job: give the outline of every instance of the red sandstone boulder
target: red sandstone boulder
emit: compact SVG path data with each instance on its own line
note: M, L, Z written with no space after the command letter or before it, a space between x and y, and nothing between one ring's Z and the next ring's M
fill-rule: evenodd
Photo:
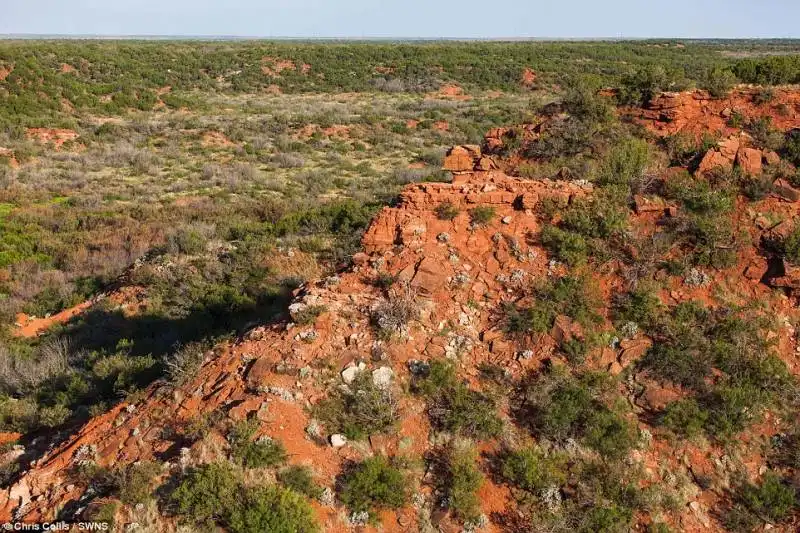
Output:
M697 174L702 176L703 175L717 169L728 171L732 170L733 166L733 161L729 159L718 150L713 149L707 152L703 158L697 170Z
M718 143L719 150L722 155L732 163L735 161L738 152L739 152L741 145L740 139L734 136L733 136Z
M744 173L748 175L757 176L762 173L762 153L760 150L752 148L742 148L738 151L737 158L737 163Z
M444 159L443 169L453 172L471 172L475 167L476 160L481 159L481 150L479 146L475 145L454 146L449 152Z

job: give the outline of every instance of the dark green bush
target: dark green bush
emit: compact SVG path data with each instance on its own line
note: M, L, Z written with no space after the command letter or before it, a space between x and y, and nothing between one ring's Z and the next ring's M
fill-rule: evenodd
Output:
M761 522L767 522L773 524L781 522L789 516L797 504L796 490L788 483L784 481L774 472L766 472L760 485L745 483L740 486L737 491L734 505L727 517L727 524L733 529L742 530L749 529Z
M236 424L228 434L228 440L231 446L231 454L236 461L248 468L257 468L274 466L284 463L287 457L284 446L279 442L271 439L260 439L256 441L252 440L259 426L257 420L248 420Z
M616 298L614 302L613 311L613 316L615 324L619 327L630 321L648 330L656 326L666 310L656 293L644 286L638 286L637 288Z
M701 408L695 399L687 399L674 402L668 405L661 420L661 424L675 433L682 436L690 438L694 437L702 433L706 426L709 416L709 412Z
M697 404L703 413L693 413L693 404L680 404L670 416L675 425L692 420L695 425L703 418L706 431L719 436L729 436L747 426L765 408L773 404L796 387L785 365L775 354L764 333L767 323L765 317L726 309L708 309L695 302L684 302L673 308L650 333L655 342L640 364L659 378L674 382L695 391ZM713 381L709 378L716 374L720 377Z
M610 532L622 531L626 529L632 518L632 514L631 510L614 504L606 506L598 506L592 508L582 516L576 530L580 533Z
M274 486L265 487L249 488L243 492L243 501L226 512L225 524L231 533L248 533L256 531L266 531L277 533L315 533L321 531L316 521L314 511L305 498L293 491Z
M434 428L480 439L495 437L502 431L502 422L496 415L496 401L491 397L481 392L470 389L465 383L456 377L455 368L450 361L435 360L430 362L430 372L426 377L415 379L414 390L418 393L426 396L428 403L428 414Z
M773 437L772 448L770 451L770 458L777 464L789 468L800 469L800 430L794 428L793 430L785 434Z
M797 225L783 240L781 244L782 251L787 261L796 265L800 265L800 225Z
M455 205L450 202L444 202L435 209L436 216L441 220L452 220L456 218L459 213L459 209Z
M507 303L503 308L505 330L510 333L545 333L550 331L558 315L565 315L586 328L598 323L601 317L598 313L600 302L594 287L590 284L588 278L572 276L566 276L559 278L551 278L533 290L534 304L529 307L524 307Z
M241 499L239 479L234 469L226 463L211 463L194 469L190 471L171 494L171 499L175 506L177 512L195 522L204 522L224 517L229 512L240 504Z
M484 480L483 476L477 466L478 456L473 448L465 444L453 444L448 451L447 462L447 469L446 496L449 508L460 521L465 524L476 523L480 516L480 501L477 492Z
M713 98L721 98L727 95L738 81L735 74L728 69L720 67L715 67L706 70L699 81L700 88L707 90Z
M621 202L619 197L614 196L611 187L603 191L597 192L591 200L577 200L562 213L561 228L577 233L586 238L595 238L606 239L625 228L628 216L628 208L624 204L624 195Z
M305 466L293 465L283 469L278 473L277 478L280 483L286 487L293 490L299 494L303 494L310 498L315 499L321 495L322 490L315 482L310 468Z
M119 496L121 501L126 504L132 506L143 502L152 497L156 476L162 471L158 464L151 462L138 462L130 465L120 470L116 475L119 488Z
M398 508L403 506L408 499L407 483L404 473L383 456L375 456L355 465L343 475L339 489L339 499L353 512L367 511L371 513L380 508Z
M312 508L302 496L290 490L274 486L244 486L239 473L229 463L211 463L190 470L171 493L170 499L175 511L190 522L210 527L213 521L224 526L227 530L238 533L254 531L299 532L319 532Z
M544 226L541 231L541 241L543 246L558 260L570 266L580 266L586 263L589 255L589 246L584 237L577 233L561 229L556 226Z
M625 456L638 442L638 433L634 425L617 410L619 396L613 392L613 383L607 375L588 373L575 378L558 369L547 373L522 382L518 388L516 416L519 421L530 428L536 437L563 442L569 439L576 439L610 459L618 459Z
M309 305L293 315L293 318L295 322L301 325L308 325L314 323L319 316L324 313L327 309L324 305Z
M314 409L315 414L325 425L329 432L341 433L353 440L358 440L366 438L372 434L391 431L399 419L399 413L397 403L391 390L376 387L369 372L359 372L354 380L347 388L339 387L332 390L327 399L321 401Z
M618 99L621 103L630 105L643 106L650 102L654 97L664 91L681 90L685 89L687 84L681 69L668 70L664 65L648 65L623 76L619 90Z
M560 487L567 482L567 456L557 453L548 454L538 446L531 446L510 452L501 458L501 472L505 480L517 487L536 495L553 486Z
M482 206L469 209L469 213L472 224L476 226L484 226L490 223L495 218L496 214L494 207Z
M722 268L730 266L735 262L737 245L731 218L734 196L729 186L723 183L714 184L702 178L694 179L685 174L676 176L666 182L663 194L667 198L679 201L684 211L670 221L667 227L688 250L695 264Z
M800 167L800 129L794 129L787 133L781 151L782 157L798 167Z
M629 186L638 181L649 163L650 155L650 147L644 139L630 138L612 147L610 151L606 154L599 167L596 180L601 186L612 185Z

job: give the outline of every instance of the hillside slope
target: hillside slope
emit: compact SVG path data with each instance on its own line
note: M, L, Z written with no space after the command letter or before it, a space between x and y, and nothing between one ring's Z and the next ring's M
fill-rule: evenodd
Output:
M472 390L490 389L485 376L499 368L498 382L516 385L497 405L505 429L479 444L481 469L488 474L478 492L484 530L527 530L531 518L517 489L504 482L491 461L506 448L531 440L516 401L526 380L563 366L575 372L596 371L613 375L610 391L623 403L621 419L632 425L638 437L624 460L639 488L655 487L675 497L675 503L631 506L633 524L665 523L681 531L725 531L723 511L732 505L739 474L756 481L773 465L766 444L785 430L785 410L768 408L744 432L737 432L735 453L719 439L678 439L659 423L668 403L691 396L691 385L671 383L643 362L665 335L659 328L646 329L644 316L627 317L642 326L622 336L618 310L620 295L633 294L650 274L659 282L654 292L663 308L673 310L688 302L700 302L717 321L716 310L735 316L742 310L772 319L764 335L793 380L800 376L795 292L800 286L800 271L767 245L791 234L800 209L800 193L789 182L776 183L757 202L737 195L730 219L738 235L732 261L717 268L697 266L678 274L665 273L661 265L675 254L646 248L664 228L687 215L690 203L643 191L629 197L626 255L613 255L600 262L570 267L556 259L542 238L542 229L561 223L559 211L590 206L600 192L590 182L516 178L494 168L510 168L475 147L456 147L444 163L455 174L452 183L419 183L406 186L396 206L384 208L372 222L349 271L306 284L297 291L290 309L294 322L258 326L239 340L219 345L205 354L199 371L176 383L158 382L99 416L33 461L0 498L0 519L34 521L81 516L97 491L78 472L83 464L118 468L141 461L157 461L162 481L174 480L194 466L225 458L231 452L224 428L245 420L257 420L256 437L267 436L284 444L290 464L307 465L320 485L335 489L341 469L374 453L425 458L442 446L441 418L421 394L399 394L414 389L425 361L448 360ZM394 430L343 444L315 422L315 406L361 372L369 372L374 382L397 392L400 417ZM410 469L411 484L427 497L377 514L384 531L455 530L458 519L438 512L430 469ZM596 316L584 323L569 300L553 312L544 332L515 327L512 309L534 309L547 292L540 287L567 279L585 279L596 293ZM313 504L317 518L325 531L347 530L354 522L343 506L329 502ZM145 523L156 530L174 530L177 519L143 514L146 510L123 506L116 514L120 521ZM574 460L593 457L592 445L576 445L577 436L561 443ZM739 169L747 153L737 149L728 162L725 143L709 150ZM596 333L603 340L587 344L583 357L575 358L570 341L588 339ZM705 379L709 388L727 373L716 367ZM795 515L772 530L794 531L798 523ZM657 180L666 183L676 174L676 169L661 169ZM679 117L653 117L648 111L645 120L675 122ZM759 152L759 168L770 164L767 151ZM196 437L193 429L205 415L202 437ZM577 490L568 483L562 492L566 500ZM787 118L781 129L798 126Z

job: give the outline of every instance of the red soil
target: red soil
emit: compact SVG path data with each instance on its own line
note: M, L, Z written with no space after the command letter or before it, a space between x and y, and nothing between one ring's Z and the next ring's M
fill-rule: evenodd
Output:
M11 65L0 65L0 82L4 81L13 71L15 66Z
M527 67L523 71L521 77L521 84L526 87L532 87L536 81L537 77L536 73L532 70Z
M45 318L41 318L31 317L22 313L18 314L16 318L16 322L19 326L14 330L13 335L17 337L32 337L36 336L57 324L62 324L66 323L76 316L82 313L88 309L93 305L94 301L86 301Z
M26 135L29 139L34 140L43 144L52 144L55 149L59 149L67 142L79 138L79 134L73 130L67 129L35 128L28 128L26 131Z

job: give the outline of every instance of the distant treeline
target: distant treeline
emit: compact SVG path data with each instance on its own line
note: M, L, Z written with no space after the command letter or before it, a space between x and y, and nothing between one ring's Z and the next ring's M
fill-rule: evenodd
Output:
M614 85L637 69L659 66L671 72L680 70L688 80L700 80L710 69L731 69L743 83L791 83L800 80L800 57L782 55L800 51L799 43L742 41L738 49L733 42L665 42L643 41L621 42L521 42L321 43L282 42L44 41L9 41L0 43L0 97L0 126L51 124L67 106L115 115L130 108L152 109L159 99L168 107L191 106L195 100L191 91L256 92L275 84L282 92L339 92L358 91L423 92L435 89L445 83L456 83L468 90L524 91L519 79L525 67L537 72L537 83L560 83L577 76L593 76L606 85ZM157 89L169 86L173 90L158 97ZM758 59L736 59L737 52Z

